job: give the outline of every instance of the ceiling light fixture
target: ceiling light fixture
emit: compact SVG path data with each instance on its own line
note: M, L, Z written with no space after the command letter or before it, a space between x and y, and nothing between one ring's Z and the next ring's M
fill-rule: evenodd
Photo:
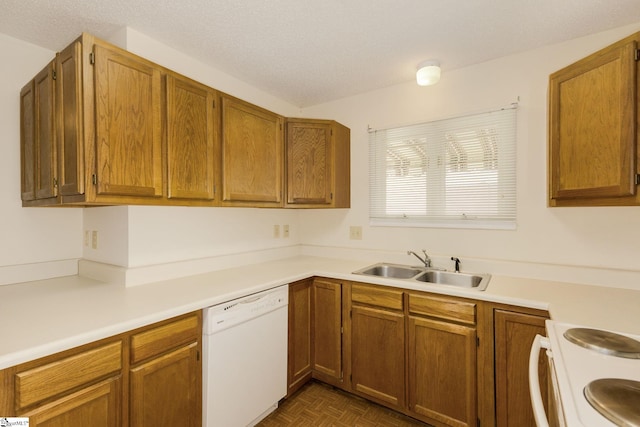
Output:
M417 84L421 86L427 86L435 84L440 80L441 71L439 61L435 60L427 60L418 64L417 69L416 76Z

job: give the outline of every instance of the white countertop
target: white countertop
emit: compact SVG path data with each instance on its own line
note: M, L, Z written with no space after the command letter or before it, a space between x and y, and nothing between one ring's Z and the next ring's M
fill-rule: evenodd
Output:
M0 369L130 330L142 326L280 285L312 276L324 276L338 279L388 285L540 309L549 311L554 320L640 335L640 290L623 289L500 276L493 276L486 290L482 291L350 274L354 271L374 263L303 256L290 258L132 287L117 283L105 283L78 276L71 276L0 287Z

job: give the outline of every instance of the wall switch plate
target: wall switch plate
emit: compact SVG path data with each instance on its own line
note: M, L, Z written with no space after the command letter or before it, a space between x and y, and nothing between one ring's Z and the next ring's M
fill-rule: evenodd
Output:
M97 249L98 247L98 232L97 230L93 230L91 233L91 245L92 249Z
M279 238L280 236L280 226L278 225L274 225L273 228L273 237L275 238Z
M362 240L362 227L360 226L351 226L349 232L350 230L350 232L349 236L351 240Z
M284 238L288 238L289 236L289 226L290 225L287 224L283 225L283 236Z

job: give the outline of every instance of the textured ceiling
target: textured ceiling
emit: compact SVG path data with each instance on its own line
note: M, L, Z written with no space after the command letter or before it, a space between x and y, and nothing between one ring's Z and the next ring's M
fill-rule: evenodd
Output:
M107 40L117 29L128 26L297 106L304 107L412 80L417 62L427 59L440 59L443 72L499 57L633 23L640 22L640 2L636 0L179 0L0 0L0 32L54 50L59 50L85 31Z

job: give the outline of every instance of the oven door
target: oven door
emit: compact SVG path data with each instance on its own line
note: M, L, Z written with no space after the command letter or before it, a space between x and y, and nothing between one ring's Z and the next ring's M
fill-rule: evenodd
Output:
M529 383L530 393L535 420L538 427L565 427L566 425L563 412L562 403L560 399L556 373L553 359L553 355L550 349L550 343L548 339L540 335L536 335L531 348L529 362ZM542 349L546 349L550 369L549 370L550 381L548 381L549 386L549 390L548 394L549 398L548 406L549 410L548 419L545 410L540 388L538 370L540 353Z

